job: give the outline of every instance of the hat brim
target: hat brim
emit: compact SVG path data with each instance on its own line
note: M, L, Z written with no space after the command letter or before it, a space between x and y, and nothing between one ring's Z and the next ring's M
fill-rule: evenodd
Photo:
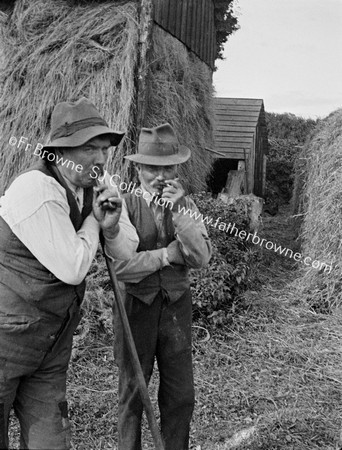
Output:
M121 141L125 133L120 131L116 131L109 128L105 126L100 125L96 125L78 131L69 136L59 138L51 141L44 145L44 148L67 147L78 147L84 144L89 141L89 140L102 135L108 135L112 146L117 146Z
M156 165L160 166L173 165L180 164L186 162L190 158L191 154L190 149L185 146L180 145L178 153L166 156L156 156L140 154L139 153L132 155L128 155L124 157L124 158L137 163L149 165Z

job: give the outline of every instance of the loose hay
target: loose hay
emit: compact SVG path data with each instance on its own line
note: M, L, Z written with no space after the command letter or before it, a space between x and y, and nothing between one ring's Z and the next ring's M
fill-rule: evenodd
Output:
M129 129L132 104L134 97L134 72L138 35L136 6L133 1L123 4L104 3L100 6L91 5L71 7L62 1L17 1L13 14L7 21L6 26L1 28L7 64L2 73L0 131L2 137L0 158L1 172L1 187L5 187L11 177L33 161L33 149L25 153L25 147L10 149L8 143L10 136L25 136L32 145L45 142L48 123L54 105L59 101L74 100L82 96L88 96L103 114L105 118L115 129ZM122 157L125 146L115 153L115 158L118 162Z
M90 98L98 108L112 127L127 132L125 139L108 161L108 172L119 173L123 179L129 178L129 163L122 159L124 155L134 153L136 130L135 117L137 97L135 76L137 72L139 39L139 20L136 2L121 1L72 5L64 0L17 0L12 16L1 15L0 21L1 43L5 64L0 73L0 195L4 190L12 177L38 159L33 154L36 144L46 142L51 111L57 102L75 100L83 96ZM210 69L187 50L185 46L167 33L155 26L149 77L150 83L147 113L142 126L156 125L168 120L175 128L181 142L193 151L193 157L181 171L181 175L186 175L185 183L191 192L204 187L206 175L210 169L210 156L203 148L212 146L211 108L212 84ZM23 143L19 148L8 145L11 135L18 139L23 135L32 146L27 152Z
M213 91L211 76L211 72L207 66L196 57L186 50L183 44L156 25L153 35L153 53L151 57L150 79L147 126L154 126L163 121L169 121L177 131L180 142L189 147L192 152L192 157L187 163L180 166L180 175L191 193L206 188L205 176L209 172L212 159L208 151L203 151L205 147L213 148L212 129L213 125L211 121L213 117L212 101Z
M332 270L325 266L317 269L308 266L303 272L302 285L303 291L307 293L308 300L313 307L322 311L329 311L336 306L341 305L342 299L341 281L342 235L342 213L341 209L342 199L342 109L339 109L328 116L325 120L321 122L312 138L305 145L303 157L302 172L307 172L302 178L304 182L302 193L298 201L300 211L304 216L301 235L302 241L302 254L320 262L332 265Z

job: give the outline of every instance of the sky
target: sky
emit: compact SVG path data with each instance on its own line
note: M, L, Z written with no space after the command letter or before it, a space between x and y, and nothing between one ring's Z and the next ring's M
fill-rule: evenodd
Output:
M234 0L234 11L238 18L240 29L230 36L225 46L224 61L216 61L217 70L214 74L214 86L218 97L263 98L266 111L278 113L288 112L306 118L324 117L338 108L342 107L342 0Z

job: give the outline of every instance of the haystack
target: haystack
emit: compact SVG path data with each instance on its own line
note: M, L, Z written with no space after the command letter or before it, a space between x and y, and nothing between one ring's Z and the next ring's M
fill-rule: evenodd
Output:
M313 137L306 143L302 157L300 176L304 184L300 190L300 181L297 181L300 194L297 199L298 212L303 215L303 220L301 232L303 258L309 257L310 266L303 265L303 277L301 281L303 287L309 294L311 303L318 308L330 309L335 306L342 304L342 293L341 272L342 264L342 151L342 108L331 114L319 124Z
M5 63L0 72L0 194L6 188L10 179L37 159L32 153L37 143L46 143L52 109L57 102L77 99L83 96L88 97L102 113L110 126L127 132L125 139L111 156L107 168L110 173L119 173L123 179L130 179L131 172L123 156L135 152L137 131L136 117L138 98L139 45L142 34L137 2L129 1L71 4L64 0L17 0L11 16L2 15L0 21L2 49ZM183 44L155 25L152 34L151 61L147 72L148 100L144 108L145 114L139 125L152 126L167 120L174 126L181 142L192 150L192 158L181 174L190 192L203 189L210 166L210 156L203 148L212 146L211 115L212 83L210 69L195 56L190 53ZM9 145L12 136L19 140L22 135L32 147L25 152L26 145Z
M206 64L201 61L193 54L185 49L184 45L161 28L155 25L153 32L153 39L150 71L148 76L149 80L149 91L146 122L146 126L155 126L162 121L170 121L177 131L179 139L183 144L188 146L192 151L192 158L185 164L180 166L180 176L187 185L189 191L196 192L206 187L206 177L210 170L212 158L209 153L205 151L205 147L213 148L212 126L213 108L212 102L213 94L211 73Z

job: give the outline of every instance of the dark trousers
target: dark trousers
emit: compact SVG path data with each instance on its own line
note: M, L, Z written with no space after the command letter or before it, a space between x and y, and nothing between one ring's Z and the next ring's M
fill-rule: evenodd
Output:
M190 423L194 406L194 389L192 365L191 330L192 307L190 291L186 291L179 300L174 303L170 304L167 298L160 292L150 306L130 295L126 294L125 305L133 336L147 385L152 374L155 357L157 361L160 378L158 397L161 421L161 430L166 450L184 450L189 448L189 433ZM114 311L115 341L114 351L119 370L119 415L118 420L119 442L119 450L141 450L141 421L143 408L139 392L135 380L121 324L116 311Z
M13 406L20 423L21 434L20 439L20 449L44 449L65 450L70 448L70 426L67 413L66 390L66 374L71 353L73 333L79 321L79 307L75 303L69 310L64 324L54 339L42 341L43 329L40 322L24 316L19 316L11 322L0 321L0 449L6 449L8 445L8 419L11 407Z

